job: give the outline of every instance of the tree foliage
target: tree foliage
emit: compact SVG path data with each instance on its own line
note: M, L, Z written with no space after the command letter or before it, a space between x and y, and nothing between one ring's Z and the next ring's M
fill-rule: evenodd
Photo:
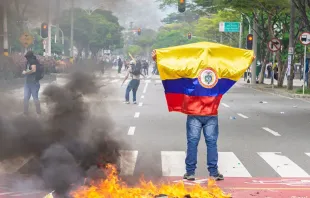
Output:
M99 50L104 49L112 49L121 48L123 45L122 35L121 32L123 28L118 24L118 18L113 15L110 11L98 10L90 14L81 9L76 8L74 11L75 16L74 27L74 38L75 46L77 47L79 54L85 49L89 49L95 56ZM70 21L70 10L67 10L62 13L62 21L60 25L64 32L67 37L70 37L71 24Z

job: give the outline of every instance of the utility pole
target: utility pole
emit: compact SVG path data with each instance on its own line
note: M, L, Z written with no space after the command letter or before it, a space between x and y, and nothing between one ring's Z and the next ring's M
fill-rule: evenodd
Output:
M289 90L293 90L294 69L294 67L292 63L294 55L294 44L295 26L294 28L295 22L295 5L293 1L294 0L290 0L291 7L290 14L291 15L290 22L290 27L289 44L288 61L288 70L286 71L289 71L287 86L288 91Z
M8 40L8 33L7 12L8 5L7 3L9 2L5 1L4 0L3 11L3 36L4 46L3 44L4 52L4 56L8 56L8 47L9 49Z
M241 14L240 30L239 35L239 48L242 48L242 42L243 28L243 15Z
M59 31L60 33L59 29L60 15L60 7L61 5L60 0L56 0L56 11L55 9L56 17L56 42L58 43L60 40Z
M71 48L70 55L73 60L74 53L73 52L73 46L74 30L74 0L71 0L71 30L70 45L70 50Z
M255 57L257 54L257 47L258 33L258 29L257 18L256 20L257 13L255 12L254 11L253 27L253 47ZM256 84L256 67L257 59L255 58L251 66L251 84Z
M51 56L51 38L52 40L51 36L52 38L51 33L51 9L52 9L51 2L53 1L48 1L48 10L47 8L48 12L47 14L48 16L48 32L47 47L47 56Z

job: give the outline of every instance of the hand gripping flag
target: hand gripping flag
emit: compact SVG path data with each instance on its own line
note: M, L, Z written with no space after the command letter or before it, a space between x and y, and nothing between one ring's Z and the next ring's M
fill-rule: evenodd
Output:
M159 49L155 50L152 55L156 60L160 77L164 86L166 99L169 112L173 111L180 112L191 115L218 115L218 107L222 97L241 77L248 68L254 59L254 55L253 51L236 48L214 43L204 42Z

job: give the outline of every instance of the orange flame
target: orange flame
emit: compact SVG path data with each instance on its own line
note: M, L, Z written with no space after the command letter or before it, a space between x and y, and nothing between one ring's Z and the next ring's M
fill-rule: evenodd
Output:
M112 165L108 165L106 168L108 174L106 179L98 182L94 182L89 186L84 186L79 188L70 194L74 198L154 198L156 195L163 194L167 195L170 198L182 198L189 194L191 198L229 198L232 196L224 193L216 184L214 180L208 180L208 186L204 187L200 185L191 186L189 187L185 186L183 182L178 183L174 184L161 184L157 186L151 182L147 182L143 180L140 181L140 187L128 187L117 175L116 168Z

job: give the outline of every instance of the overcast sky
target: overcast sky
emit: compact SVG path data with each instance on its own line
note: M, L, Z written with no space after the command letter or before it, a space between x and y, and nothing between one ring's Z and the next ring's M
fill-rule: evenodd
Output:
M162 25L161 20L166 17L166 15L170 13L175 11L174 8L167 9L163 11L159 9L159 4L154 0L92 0L88 1L84 0L80 0L84 8L85 7L91 8L101 4L103 9L108 9L112 11L116 15L119 17L121 25L128 29L130 22L134 22L134 26L143 28L147 28L156 29Z

